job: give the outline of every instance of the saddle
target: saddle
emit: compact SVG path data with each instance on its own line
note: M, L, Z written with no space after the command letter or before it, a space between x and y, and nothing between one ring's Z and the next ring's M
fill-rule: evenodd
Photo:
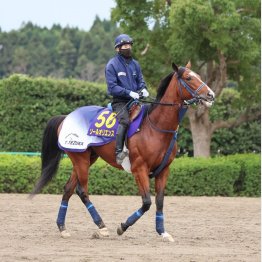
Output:
M62 150L72 152L84 152L88 147L93 146L98 146L106 144L116 139L116 134L119 123L116 117L116 113L106 106L106 108L97 106L85 106L77 109L68 115L65 119L62 126L58 139L58 145ZM145 106L141 106L140 104L135 103L130 105L130 124L127 133L128 138L138 132L143 119L145 110Z
M132 102L128 108L129 113L129 117L130 123L133 122L134 119L138 116L142 109L142 106L140 102L135 100L135 101Z
M138 100L134 100L133 102L132 100L132 104L131 102L127 107L129 114L129 120L131 124L139 114L140 113L142 109L142 105L141 104ZM113 110L110 102L107 106L112 112Z

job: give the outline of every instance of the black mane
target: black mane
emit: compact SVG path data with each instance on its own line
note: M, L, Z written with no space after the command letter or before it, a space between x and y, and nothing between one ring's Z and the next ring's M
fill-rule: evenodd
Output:
M172 72L168 75L163 79L162 79L158 88L157 91L156 101L160 101L160 100L163 96L164 95L167 88L174 74L174 72Z
M159 102L165 93L168 86L175 72L171 72L171 73L161 80L161 81L157 90L157 95L155 101L155 102ZM150 112L158 105L154 104L151 104L150 109L149 107L149 112Z

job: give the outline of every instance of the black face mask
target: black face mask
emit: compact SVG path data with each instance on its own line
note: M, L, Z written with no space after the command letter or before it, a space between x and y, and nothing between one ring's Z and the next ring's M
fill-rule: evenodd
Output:
M132 52L130 48L126 49L120 49L119 52L124 58L129 59L132 57Z

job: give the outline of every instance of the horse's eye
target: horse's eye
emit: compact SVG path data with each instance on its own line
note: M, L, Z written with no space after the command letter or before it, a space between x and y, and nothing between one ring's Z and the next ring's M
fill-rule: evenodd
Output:
M186 79L188 81L190 81L192 79L189 75Z

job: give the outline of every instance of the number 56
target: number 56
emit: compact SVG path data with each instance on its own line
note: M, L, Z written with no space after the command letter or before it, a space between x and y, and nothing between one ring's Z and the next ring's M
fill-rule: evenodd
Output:
M115 125L116 121L115 114L116 116L116 113L112 113L108 116L105 115L107 115L111 112L110 111L106 111L102 112L98 117L97 120L100 120L96 122L95 125L98 128L100 128L105 124L107 128L111 128Z

